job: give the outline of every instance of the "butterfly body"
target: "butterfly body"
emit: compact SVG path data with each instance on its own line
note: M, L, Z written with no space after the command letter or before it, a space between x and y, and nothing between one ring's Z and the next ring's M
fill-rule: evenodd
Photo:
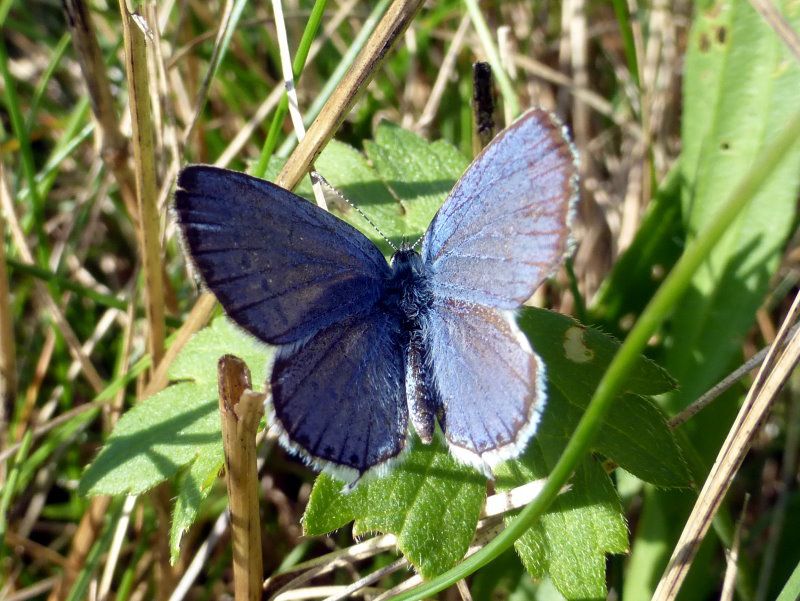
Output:
M493 465L520 454L535 430L545 401L544 367L514 320L514 312L555 269L569 248L570 226L576 194L575 154L559 123L543 111L533 110L499 135L467 169L423 236L420 251L403 246L388 263L375 245L353 227L280 187L246 175L205 166L188 166L179 176L175 205L187 249L200 274L233 320L262 341L278 346L270 378L270 422L279 432L284 445L314 465L352 482L371 471L384 469L405 450L409 426L426 442L434 440L437 422L453 455L490 476Z

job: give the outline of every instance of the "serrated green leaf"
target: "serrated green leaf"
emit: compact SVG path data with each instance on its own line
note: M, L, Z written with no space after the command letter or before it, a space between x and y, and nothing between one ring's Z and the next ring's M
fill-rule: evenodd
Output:
M82 476L79 490L84 494L139 494L176 475L181 467L200 459L197 470L205 466L207 470L221 454L221 441L216 374L218 358L225 353L235 354L244 360L252 370L254 389L263 389L268 359L268 349L223 318L218 318L207 328L194 335L171 366L170 377L178 382L141 402L122 416L100 453Z
M568 599L602 599L606 597L605 553L625 553L628 549L627 529L618 497L608 476L594 459L588 458L575 472L569 490L560 495L536 525L530 528L514 545L524 565L533 578L540 579L549 574L556 588ZM507 462L498 469L498 488L505 490L548 475L567 442L559 428L546 423L561 416L546 410L540 434L534 438L523 457L519 460Z
M399 204L362 153L345 144L334 141L328 144L315 163L317 169L337 191L360 209L395 245L399 244L406 229L403 207ZM393 252L373 226L346 202L334 199L328 204L331 211L361 231L377 245L387 257ZM309 182L304 182L303 186L298 187L297 193L309 198L313 198Z
M584 326L572 318L552 311L525 306L521 312L518 322L545 363L553 383L568 392L569 398L585 406L591 398L608 365L620 346L619 342L598 330ZM675 389L675 382L666 371L645 357L641 357L627 382L626 391L638 394L659 394Z
M456 181L466 169L468 162L455 148L443 141L432 144L413 133L387 122L382 122L377 129L374 142L365 142L365 152L384 182L399 200L406 213L406 229L403 233L412 243L422 235Z
M225 317L215 319L210 326L194 334L173 362L168 372L170 380L175 381L190 380L212 393L212 398L217 398L217 364L220 357L225 354L233 354L243 360L250 370L254 390L263 390L266 379L270 348L236 326Z
M174 565L179 557L181 539L184 533L194 523L202 501L206 498L224 465L224 454L221 439L218 443L203 445L197 456L179 482L177 496L173 512L170 530L170 562Z
M210 444L219 439L220 429L217 402L207 391L191 382L175 384L143 401L122 416L95 461L88 467L81 480L79 490L81 494L140 494L176 474L178 470L196 457L200 446Z
M361 483L351 493L341 493L342 484L327 476L320 476L315 484L304 518L304 534L311 535L326 533L355 519L353 531L356 536L376 532L396 534L401 551L424 577L430 578L450 568L464 555L473 536L486 492L486 479L472 469L456 462L439 441L426 446L412 435L409 450L398 465L386 476Z
M374 141L365 141L366 156L348 145L334 141L329 143L315 163L317 169L337 191L354 204L397 246L406 241L415 241L422 235L449 191L468 165L467 159L451 145L442 141L430 143L416 135L384 121L379 125ZM335 197L328 207L336 214L364 233L389 257L393 252L373 226L344 201L337 202ZM297 193L309 199L313 198L309 181L305 181L297 189Z
M642 356L628 383L629 393L620 396L611 408L593 448L597 451L611 458L628 471L649 482L666 487L681 487L690 485L690 478L679 446L668 426L664 414L654 403L639 395L665 392L674 389L674 381L666 372L651 361ZM545 363L548 376L549 393L547 412L558 412L561 431L566 437L570 436L619 345L617 341L597 330L583 326L569 317L542 309L524 308L518 322ZM555 389L561 395L553 395Z

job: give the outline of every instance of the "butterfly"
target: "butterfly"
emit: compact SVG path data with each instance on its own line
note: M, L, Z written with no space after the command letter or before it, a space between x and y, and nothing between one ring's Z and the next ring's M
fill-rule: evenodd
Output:
M421 247L403 245L388 262L376 245L357 229L315 205L274 184L241 173L203 165L189 165L179 174L174 206L187 251L197 271L233 321L261 341L277 347L269 379L268 422L278 430L282 444L314 466L353 484L367 473L385 471L406 449L410 425L425 444L434 440L437 422L452 456L490 476L497 463L519 456L536 429L546 401L545 366L515 322L515 312L558 267L571 247L571 223L577 198L577 158L564 126L548 112L533 108L500 134L474 159L448 196L421 239Z

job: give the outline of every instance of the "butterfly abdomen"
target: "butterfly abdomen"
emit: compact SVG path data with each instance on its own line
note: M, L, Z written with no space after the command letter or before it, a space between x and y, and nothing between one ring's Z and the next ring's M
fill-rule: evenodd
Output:
M432 441L435 428L436 407L435 390L432 385L430 357L426 342L427 316L433 304L433 296L426 267L420 255L411 248L402 248L392 257L392 275L388 284L382 301L386 306L398 311L402 330L405 354L406 396L410 421L423 442L428 443Z

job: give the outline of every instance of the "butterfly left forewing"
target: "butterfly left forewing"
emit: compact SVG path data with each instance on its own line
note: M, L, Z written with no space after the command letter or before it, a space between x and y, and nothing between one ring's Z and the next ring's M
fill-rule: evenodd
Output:
M388 265L378 248L355 228L294 194L269 182L240 173L203 165L187 166L180 174L175 197L175 210L187 250L198 272L232 319L262 341L272 344L285 344L304 339L316 332L351 315L369 312L379 298L389 272Z

